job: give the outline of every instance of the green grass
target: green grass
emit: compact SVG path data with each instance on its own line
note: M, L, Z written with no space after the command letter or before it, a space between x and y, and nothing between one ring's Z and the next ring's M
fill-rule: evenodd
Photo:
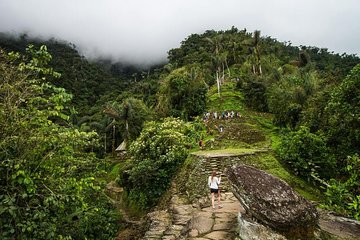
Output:
M271 145L272 149L276 149L279 145L281 143L281 139L280 136L273 131L273 133L272 131L270 136L271 140Z
M197 148L193 153L197 154L212 155L223 154L240 155L244 153L255 152L257 148L270 147L273 149L280 144L280 139L277 128L273 126L272 115L267 113L260 113L251 111L246 108L243 101L244 98L242 93L235 89L235 83L227 82L221 87L221 95L219 96L217 92L217 87L213 86L208 93L208 107L209 111L216 111L221 112L225 110L234 110L239 111L242 115L247 117L247 122L241 123L260 130L266 137L266 141L253 144L249 144L227 139L215 139L217 143L216 147L211 150L208 149L199 151ZM248 158L244 164L252 165L259 169L263 170L285 181L297 192L308 200L322 202L323 198L319 190L303 180L287 171L278 161L272 152L262 153L255 157ZM213 136L207 136L205 139L213 138Z
M243 158L243 164L249 165L257 168L275 176L283 180L289 184L296 192L305 198L311 201L319 202L323 202L324 198L321 193L319 189L308 183L297 176L294 175L289 172L282 166L271 152L264 153L259 153L251 157ZM212 150L193 151L192 154L201 155L219 155L223 154L236 155L240 155L246 153L251 153L256 152L257 149L253 148L226 148L228 149ZM190 155L187 160L187 161L191 160L194 161L194 158Z
M239 155L245 153L252 153L256 151L256 149L246 148L225 148L227 149L209 150L204 150L192 152L192 154L201 155L208 155L215 154L217 155L224 154Z
M212 112L215 111L219 111L221 112L227 110L242 111L240 112L244 111L243 100L243 94L239 91L235 90L235 84L231 82L226 82L226 83L222 85L220 96L218 95L217 88L216 86L213 86L209 91L207 95L208 103L207 101L208 110Z
M111 180L115 180L119 175L121 167L125 164L123 162L119 162L121 163L118 163L111 167L111 169L108 173L108 178Z
M255 122L262 127L268 129L273 129L274 127L272 119L272 114L264 114L260 115L249 112L248 113Z

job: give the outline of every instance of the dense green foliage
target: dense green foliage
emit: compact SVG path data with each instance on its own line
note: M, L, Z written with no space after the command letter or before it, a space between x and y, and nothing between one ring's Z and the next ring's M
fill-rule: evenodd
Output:
M339 155L346 157L346 155L351 155L355 153L359 154L360 138L360 63L357 66L353 68L347 77L343 80L339 86L335 88L325 109L327 119L327 123L324 128L324 129L329 137L329 145L336 149Z
M127 86L128 82L124 80L125 74L117 76L111 73L110 69L107 69L98 64L90 62L79 54L73 45L65 42L57 41L53 39L45 42L38 39L30 39L25 35L18 39L13 38L0 35L0 46L9 51L25 52L23 51L30 43L36 46L46 44L49 52L52 55L53 59L49 64L55 71L60 73L62 77L58 78L48 77L48 81L56 86L64 88L73 95L72 103L79 109L82 117L83 115L83 110L89 112L93 105L98 102L100 97L104 97L104 95L111 94L111 96L115 96L121 92L123 88ZM107 100L99 100L103 103Z
M276 151L282 161L296 174L308 179L308 181L313 181L312 176L314 173L324 179L328 179L334 174L335 166L335 159L332 155L329 148L326 146L326 142L323 136L310 133L309 129L305 127L301 127L298 131L284 135L282 140Z
M136 138L140 133L142 129L144 122L151 119L150 113L146 105L140 100L131 97L123 100L124 101L120 104L116 102L112 102L105 107L104 112L106 114L114 121L108 126L117 126L124 140L132 140Z
M320 80L317 76L316 72L311 71L303 73L305 72L300 71L290 75L287 74L282 76L277 83L270 86L267 93L268 97L269 108L271 112L275 115L274 121L277 125L281 126L285 126L289 127L293 129L298 125L302 111L308 105L308 101L317 90L318 89Z
M106 148L107 152L111 151L113 142L113 129L108 127L113 118L107 116L103 112L106 107L116 102L120 105L127 98L135 98L143 101L149 106L155 106L156 102L156 95L159 85L158 79L161 71L153 67L145 71L138 67L120 63L114 63L113 61L105 59L89 60L80 55L75 45L67 42L51 39L46 41L39 39L31 39L25 34L17 38L0 33L0 47L10 51L14 50L22 53L29 43L38 46L45 44L52 56L52 60L49 64L55 71L61 73L61 78L55 78L50 76L46 79L56 86L65 88L67 92L72 94L73 97L70 104L77 110L70 113L71 122L79 126L82 130L87 131L95 130L100 134L102 144L101 149L94 149L98 153L103 153ZM117 128L115 136L115 145L118 145L125 138L123 129Z
M105 59L90 61L79 55L74 45L53 40L45 42L54 60L46 52L28 49L37 59L21 65L21 70L10 63L8 58L2 57L2 79L18 79L18 84L2 84L1 98L4 109L1 113L3 134L9 134L8 138L4 137L2 154L16 156L32 166L43 166L43 161L52 166L46 170L57 180L55 163L43 159L61 157L65 159L64 166L76 166L76 170L64 175L65 182L69 178L84 179L88 176L96 187L94 176L86 170L97 168L97 156L104 156L125 140L134 141L130 151L131 159L121 177L130 201L144 209L153 206L168 186L172 175L186 154L187 130L164 126L171 121L145 123L150 119L158 120L163 117L174 116L188 121L207 111L237 110L243 114L249 109L273 114L273 124L285 134L281 139L277 151L279 157L289 170L310 182L324 182L329 185L326 193L328 197L327 207L357 216L359 212L358 201L359 190L353 180L357 178L358 160L360 135L359 108L360 60L356 55L336 54L322 48L303 46L297 47L288 42L280 42L270 37L262 36L258 30L252 33L234 27L226 31L209 30L201 34L192 34L182 42L180 46L169 51L169 63L144 70ZM8 50L23 51L30 41L39 47L43 41L30 39L25 34L17 39L0 34L0 46ZM51 180L55 190L62 184L50 178L45 184L48 188ZM19 95L18 100L5 101L3 96L15 96ZM29 79L31 84L23 87L24 79ZM210 88L218 92L208 97ZM54 70L44 67L47 61ZM19 136L36 136L20 140ZM100 137L98 144L95 134L95 129ZM41 79L46 74L48 83ZM98 190L93 189L91 194L98 194ZM11 90L16 94L5 95ZM24 60L16 59L17 65ZM36 172L32 167L30 176ZM149 115L149 109L153 109L153 114ZM76 132L71 123L78 127ZM17 192L27 191L26 187ZM31 165L28 156L35 164ZM62 73L60 79L56 72ZM4 160L1 164L10 164ZM68 163L70 157L74 162Z
M140 136L132 144L130 148L131 159L126 167L120 179L121 185L125 187L128 192L130 201L134 205L136 205L142 209L148 209L154 206L165 191L169 186L172 177L180 165L185 159L188 153L188 148L194 144L194 137L196 134L191 125L187 124L180 120L172 118L168 118L161 122L147 122Z
M257 76L251 75L246 78L243 78L241 82L240 80L237 85L237 87L244 93L245 104L251 108L258 111L267 112L269 107L268 106L268 101L266 97L266 90L267 90L263 80Z
M327 197L326 202L324 206L329 209L346 214L352 215L358 220L360 220L360 159L357 154L353 156L349 156L346 161L347 165L344 169L347 177L341 181L334 179L330 180L325 193Z
M76 130L68 123L67 104L72 97L62 88L55 87L46 82L46 77L50 74L54 77L59 75L50 68L46 67L47 63L51 60L51 56L43 45L39 50L31 46L27 50L29 57L25 63L19 54L6 54L3 50L0 54L0 182L0 211L1 239L86 239L109 239L114 235L118 227L116 223L118 217L113 213L112 207L102 193L102 183L96 180L97 163L99 159L89 150L97 144L97 134L93 132L86 133Z
M349 199L342 205L344 210L351 206L352 211L346 211L357 217L359 211L356 204L358 193L354 188L344 187L343 178L353 179L354 174L342 169L357 169L355 164L344 160L348 155L359 154L359 94L359 65L360 61L358 57L353 55L329 53L327 49L306 46L296 47L288 43L281 43L269 37L260 37L259 31L252 34L233 28L227 31L207 31L202 34L193 34L183 41L180 48L170 50L169 55L170 63L177 67L185 66L191 63L198 63L212 73L212 81L206 81L213 84L219 77L223 80L235 80L239 89L243 94L245 103L249 108L259 111L274 113L274 123L281 128L292 129L284 131L287 135L283 136L276 152L290 171L297 174L312 183L327 181L332 177L331 183L339 182L339 185L331 184L335 189L346 189L342 197ZM329 200L328 205L337 204L343 200L340 196L337 202ZM227 96L223 96L218 98L220 102ZM327 192L330 200L330 194L330 187Z
M184 119L188 119L199 115L205 111L206 103L206 98L207 84L206 86L204 75L199 67L191 66L186 66L172 71L164 80L159 91L159 99L157 109L164 116L182 117Z

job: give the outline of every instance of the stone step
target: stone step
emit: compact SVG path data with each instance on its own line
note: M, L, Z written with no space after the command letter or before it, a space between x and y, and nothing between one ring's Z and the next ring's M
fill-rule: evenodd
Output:
M191 200L191 204L181 201L189 196L185 193L175 189L168 207L167 211L158 211L149 216L151 220L151 228L148 230L143 239L162 239L160 240L181 239L234 239L235 229L238 211L242 211L239 202L232 194L229 181L227 177L224 173L226 167L230 167L234 164L241 163L242 159L251 156L245 155L241 157L199 157L199 163L192 169L188 179L186 189L193 189L196 194L191 194L197 197ZM221 177L221 185L220 183L222 208L212 209L209 191L207 184L207 180L212 172L214 168ZM176 188L177 184L171 184Z
M230 191L230 185L227 178L224 173L226 168L238 163L242 162L241 161L239 157L221 157L223 156L215 157L207 157L201 156L203 157L199 157L199 164L197 167L197 169L192 172L193 178L194 180L195 178L198 182L199 179L204 179L203 184L207 186L207 180L208 176L210 176L214 168L218 173L218 175L221 175L221 183L220 188L224 191ZM204 187L204 194L208 193L207 187Z

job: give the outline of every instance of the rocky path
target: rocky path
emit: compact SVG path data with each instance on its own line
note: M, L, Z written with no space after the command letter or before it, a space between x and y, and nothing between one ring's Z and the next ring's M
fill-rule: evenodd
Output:
M255 157L255 153L245 153L240 155L222 154L215 154L211 155L201 154L198 155L198 163L192 170L185 184L185 188L178 187L174 181L171 191L171 198L166 209L153 212L147 215L150 225L147 232L141 239L152 240L220 240L230 240L239 239L238 228L238 214L245 212L237 199L230 190L229 184L225 175L222 175L221 194L221 208L212 209L211 204L210 196L207 185L207 178L210 174L213 168L222 174L226 167L237 163L251 161L251 158ZM360 226L359 222L339 219L339 217L334 216L324 213L320 213L320 229L331 234L332 237L323 239L360 239ZM270 239L286 239L280 235ZM252 235L248 239L254 239Z
M187 239L234 239L236 236L237 219L238 213L244 211L240 205L240 204L233 194L229 192L222 193L222 208L213 210L211 206L203 208L201 210L194 213Z
M212 210L210 196L207 187L207 178L210 174L212 169L216 169L219 173L224 173L225 167L240 160L239 157L222 154L224 155L199 156L199 163L190 176L188 183L195 185L186 187L194 190L196 196L189 204L188 193L179 192L175 182L172 187L172 196L169 205L167 209L153 212L148 215L150 223L150 226L143 239L180 240L205 240L220 239L229 240L236 239L237 218L239 212L245 212L239 202L230 190L228 182L224 174L222 175L221 194L221 208L218 208L216 200L216 208ZM245 154L241 157L251 157L251 154Z
M149 216L151 224L143 239L152 239L173 240L177 239L200 240L218 239L231 240L236 238L237 214L243 210L238 201L230 192L223 193L221 198L222 202L221 204L222 208L212 209L211 205L205 203L202 207L197 204L186 204L177 194L172 197L170 206L167 210L157 211L150 213ZM203 199L204 202L208 201Z

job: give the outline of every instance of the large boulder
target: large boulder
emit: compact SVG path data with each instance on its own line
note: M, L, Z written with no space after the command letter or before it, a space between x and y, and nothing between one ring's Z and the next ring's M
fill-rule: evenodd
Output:
M238 230L239 236L241 240L265 240L263 239L270 240L286 240L286 237L274 231L269 227L267 227L259 223L250 220L245 217L240 213L239 212L238 219Z
M285 182L265 172L249 166L243 165L238 165L227 169L226 174L233 190L234 194L239 200L245 209L248 215L265 225L270 227L291 239L308 239L312 238L318 223L318 214L315 207L308 201L299 195Z

